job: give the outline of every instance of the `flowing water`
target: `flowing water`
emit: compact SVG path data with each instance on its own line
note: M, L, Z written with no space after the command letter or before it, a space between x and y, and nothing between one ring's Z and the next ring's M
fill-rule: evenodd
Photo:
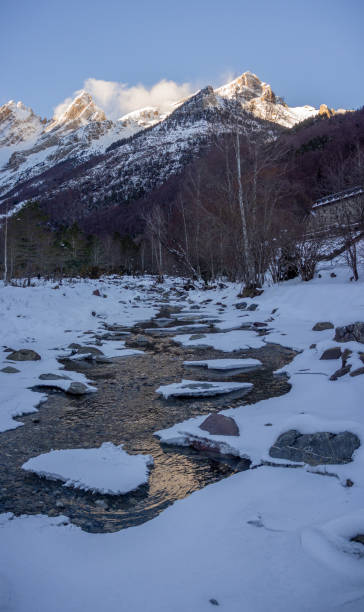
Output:
M230 354L208 348L184 348L177 345L163 336L150 336L150 341L143 354L125 358L118 358L104 364L81 362L77 364L78 371L82 371L97 385L98 393L75 398L60 392L51 392L47 401L39 407L39 412L19 418L23 426L1 434L0 512L12 511L17 515L39 513L54 515L64 514L75 524L89 532L110 532L142 523L154 517L176 500L235 472L249 468L249 461L222 455L208 455L187 449L162 446L153 433L188 418L246 404L286 393L291 388L285 376L274 376L273 371L287 364L295 354L292 350L268 343L263 348L238 351ZM21 470L21 465L31 457L56 449L96 447L106 441L122 444L127 452L152 454L154 461L148 484L126 495L115 496L90 493L63 486L61 482L47 480ZM158 386L179 381L183 378L216 381L252 382L255 386L243 398L237 393L218 397L164 400L155 391ZM252 357L262 360L264 368L249 372L215 372L201 368L184 368L183 360ZM130 329L131 346L140 329ZM162 324L157 321L143 326L152 328ZM75 368L75 364L65 363L66 369ZM171 313L161 313L168 318Z

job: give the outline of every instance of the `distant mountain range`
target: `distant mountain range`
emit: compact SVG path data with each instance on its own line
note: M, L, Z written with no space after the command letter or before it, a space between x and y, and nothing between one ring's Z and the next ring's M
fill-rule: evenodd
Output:
M102 207L129 202L159 186L171 175L179 172L193 157L197 156L212 134L235 130L252 134L264 131L269 139L274 137L284 128L289 128L306 119L321 114L330 115L336 112L323 105L318 110L311 106L289 107L272 91L271 87L249 71L217 90L209 86L174 104L168 114L155 106L138 109L114 121L107 119L103 110L97 107L89 93L82 91L60 115L50 120L42 119L22 103L11 101L0 107L0 213L19 209L25 201L36 199L45 203L56 219L70 222L84 217Z

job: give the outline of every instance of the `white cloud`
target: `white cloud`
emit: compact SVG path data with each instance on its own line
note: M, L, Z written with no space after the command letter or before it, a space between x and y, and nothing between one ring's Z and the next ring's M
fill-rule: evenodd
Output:
M169 110L174 102L190 95L196 90L188 83L179 84L170 80L163 79L151 87L148 88L141 84L129 87L127 84L103 80L92 78L88 78L84 83L83 89L92 95L95 102L105 113L108 118L115 120L128 113L141 108L148 106L158 107L162 112ZM68 98L56 107L54 113L54 117L59 117L61 113L65 110L72 100L72 98ZM75 95L80 92L75 92Z

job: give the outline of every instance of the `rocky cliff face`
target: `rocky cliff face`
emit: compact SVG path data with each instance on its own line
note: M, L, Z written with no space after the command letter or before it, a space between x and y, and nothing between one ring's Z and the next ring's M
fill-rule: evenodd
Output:
M106 117L104 112L96 106L90 94L84 91L82 91L67 107L59 116L53 119L45 129L46 132L50 132L53 130L61 130L66 131L75 130L90 123L106 121Z
M19 145L23 142L33 140L41 134L44 128L44 121L39 117L35 115L31 109L27 107L21 102L14 102L12 100L0 107L0 147L7 147L15 145Z
M10 102L0 108L0 142L2 155L0 162L0 209L18 204L29 199L54 202L67 213L66 201L72 200L73 216L83 216L95 208L129 201L160 184L170 175L179 171L193 156L197 155L211 132L217 133L239 125L239 129L253 133L264 130L272 138L279 125L289 126L320 112L312 107L289 108L272 90L270 86L251 73L247 72L230 83L215 90L209 86L174 104L169 114L156 107L147 107L128 114L115 122L109 120L87 92L83 91L51 121L42 120L21 103Z

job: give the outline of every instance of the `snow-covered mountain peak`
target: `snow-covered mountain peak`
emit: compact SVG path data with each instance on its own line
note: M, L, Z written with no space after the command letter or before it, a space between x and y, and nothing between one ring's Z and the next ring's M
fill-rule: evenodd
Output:
M130 127L134 125L139 126L143 128L150 127L154 125L160 121L165 118L166 114L162 114L160 109L157 107L153 107L149 106L128 113L122 116L118 121L122 123L124 127Z
M275 103L277 99L270 85L260 80L256 75L249 71L247 71L229 83L215 90L216 93L222 97L230 99L237 97L241 102L248 102L253 99L260 98L269 102Z
M106 120L105 113L95 104L91 95L83 89L61 113L61 114L54 118L45 131L62 128L63 129L76 129L91 122L101 122Z
M244 73L229 83L215 90L215 93L219 96L226 99L234 99L240 102L243 108L258 117L287 127L291 127L297 123L318 114L319 110L311 106L294 107L290 107L284 102L283 98L276 96L269 84L260 80L258 76L249 71Z
M8 147L9 146L19 144L31 138L38 136L43 129L46 121L35 115L32 109L24 105L21 101L16 102L12 100L0 107L0 146Z

